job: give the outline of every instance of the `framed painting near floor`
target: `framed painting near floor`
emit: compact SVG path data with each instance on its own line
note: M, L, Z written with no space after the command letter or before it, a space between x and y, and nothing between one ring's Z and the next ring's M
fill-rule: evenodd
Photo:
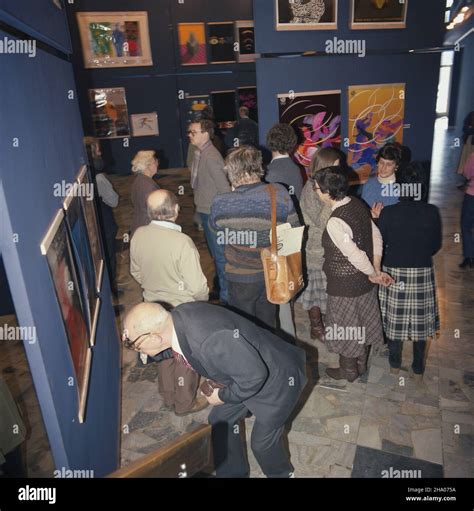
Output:
M350 86L348 90L348 136L349 140L348 155L348 164L359 176L359 181L362 183L366 181L376 166L376 156L379 149L387 143L392 142L403 143L403 135L405 100L405 83L392 84Z
M236 52L234 46L234 22L213 22L208 24L208 41L210 49L210 64L220 64L236 62Z
M408 0L351 0L350 29L402 29L406 28L406 23L408 4Z
M41 252L45 257L48 266L66 335L74 373L74 380L78 395L78 415L80 423L84 422L92 355L90 347L86 307L81 297L82 288L79 279L74 255L63 210L59 210L56 215L40 245Z
M199 65L203 65L207 64L206 48L205 23L178 23L178 37L180 57L182 66Z
M255 51L255 40L254 21L235 21L235 41L238 42L238 62L253 62L260 56Z
M148 16L146 11L133 11L129 12L77 12L77 19L81 40L85 68L131 67L138 66L149 66L153 65L149 35Z
M215 116L215 121L218 127L222 130L230 129L234 127L237 119L236 112L236 94L235 90L229 90L225 91L217 91L211 92L211 101Z
M340 90L332 90L328 91L295 93L291 94L278 94L279 112L279 122L291 125L297 133L298 142L293 155L294 160L303 167L308 168L314 154L319 148L329 147L340 148L341 138L340 130L341 120Z
M121 138L130 136L130 131L126 98L125 88L119 87L117 88L89 89L89 98L92 115L94 133L97 138Z
M276 31L299 30L326 30L337 29L337 20L338 0L275 0L276 26Z
M237 89L238 99L238 107L245 106L249 109L249 118L253 120L258 123L258 112L257 93L257 89L254 85L249 87L240 87Z
M158 118L156 112L150 112L152 113L138 114L131 114L130 116L132 128L132 133L134 137L147 136L159 136Z

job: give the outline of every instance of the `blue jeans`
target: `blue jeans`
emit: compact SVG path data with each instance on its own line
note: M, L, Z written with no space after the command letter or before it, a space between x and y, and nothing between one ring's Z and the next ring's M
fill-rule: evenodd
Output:
M209 227L209 214L199 213L202 223L207 244L212 257L213 257L215 263L217 276L219 283L219 297L221 302L228 302L228 295L226 278L225 273L225 264L224 245L218 245L216 235Z
M465 258L474 258L474 196L465 194L462 206L461 223L463 246L463 254Z

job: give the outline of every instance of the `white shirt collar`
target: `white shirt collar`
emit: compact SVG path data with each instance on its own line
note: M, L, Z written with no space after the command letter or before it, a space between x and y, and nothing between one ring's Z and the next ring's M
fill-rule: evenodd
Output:
M173 325L172 338L171 346L172 350L173 350L181 355L187 361L180 347L176 331Z
M339 207L340 207L347 204L351 201L351 197L347 196L346 197L332 206L332 211L333 211Z
M182 232L182 227L178 225L173 222L165 221L151 220L151 224L157 225L162 227L177 231Z
M272 157L272 162L278 159L288 158L291 156L287 155L279 155L277 156L273 158Z

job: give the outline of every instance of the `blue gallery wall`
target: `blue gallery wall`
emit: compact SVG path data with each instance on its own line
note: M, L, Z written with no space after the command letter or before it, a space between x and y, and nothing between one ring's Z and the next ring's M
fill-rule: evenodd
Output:
M286 93L293 89L294 93L331 90L341 90L341 109L342 117L341 130L342 140L347 137L348 101L347 89L349 85L361 85L391 83L406 83L405 124L411 124L410 128L404 130L404 143L412 149L414 159L431 160L431 155L434 123L436 115L435 111L437 86L439 74L440 54L411 54L410 55L368 56L360 59L352 56L330 57L305 57L260 59L257 63L257 86L260 93L258 98L259 106L259 127L261 141L274 123L278 122L278 107L277 94Z
M362 39L366 41L367 51L393 50L437 47L442 45L444 30L444 16L446 0L408 0L407 23L407 29L350 30L350 12L351 0L338 0L338 28L334 30L288 31L276 31L275 0L254 0L254 13L256 28L256 41L257 51L261 53L283 53L312 51L325 52L325 41L335 36L339 39Z
M92 469L97 477L107 474L118 466L120 421L120 347L110 295L110 287L106 271L103 279L102 302L93 356L85 423L79 425L77 413L78 405L76 387L68 385L68 380L74 373L66 335L45 257L41 255L39 245L63 200L53 194L54 183L72 182L84 161L83 134L72 67L68 60L39 49L34 59L24 55L3 55L0 64L1 73L0 88L0 147L1 161L0 204L2 224L0 246L19 324L36 327L37 342L24 344L56 467L68 469ZM30 5L41 3L46 8L51 2L47 0L31 0ZM63 18L63 25L57 27L58 33L68 29ZM40 16L37 31L41 31L43 25ZM0 39L12 36L0 31ZM69 91L74 91L74 99L68 99ZM13 143L15 137L20 142L17 148ZM21 30L27 32L30 26L24 25ZM0 20L8 22L0 11Z
M87 94L87 89L106 87L125 87L129 114L157 111L160 133L158 137L130 137L129 147L124 147L123 139L102 140L102 146L112 172L127 175L130 171L130 162L137 151L143 149L154 149L159 153L162 168L184 166L183 151L187 143L180 115L181 110L177 90L183 90L191 95L207 94L211 91L233 89L247 85L255 85L255 63L184 66L180 65L176 23L187 22L199 22L247 20L253 20L252 0L194 0L181 3L175 0L77 0L71 5L66 5L74 52L72 60L80 97L80 105L85 134L93 135L91 114ZM103 69L85 69L75 13L89 11L147 11L153 62L153 66Z

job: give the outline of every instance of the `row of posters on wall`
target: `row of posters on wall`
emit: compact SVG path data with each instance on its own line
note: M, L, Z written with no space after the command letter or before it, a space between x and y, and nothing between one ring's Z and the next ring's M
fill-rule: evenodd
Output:
M342 145L348 156L348 165L356 171L360 182L365 182L376 163L376 156L379 149L388 142L396 142L403 143L403 138L405 103L405 83L395 84L361 85L348 87L348 138ZM328 91L310 92L278 95L279 113L279 121L293 126L298 135L298 144L293 156L297 163L307 169L315 152L320 148L328 147L341 148L341 91L332 90Z
M276 30L329 30L338 28L338 0L275 0L276 24ZM350 0L350 10L349 25L351 29L405 29L408 5L408 0Z
M87 396L92 359L92 349L95 343L101 300L99 295L101 291L104 269L104 254L99 231L98 217L93 199L92 182L87 167L83 166L63 203L62 209L58 210L40 245L41 252L44 256L49 269L65 332L71 357L78 403L78 414L79 422L84 422Z
M153 62L149 34L148 13L144 11L131 11L129 12L78 12L77 16L85 68L152 66ZM252 62L256 60L254 26L253 21L235 21L237 22L179 23L177 27L177 42L182 66L213 64L222 64L238 62Z

